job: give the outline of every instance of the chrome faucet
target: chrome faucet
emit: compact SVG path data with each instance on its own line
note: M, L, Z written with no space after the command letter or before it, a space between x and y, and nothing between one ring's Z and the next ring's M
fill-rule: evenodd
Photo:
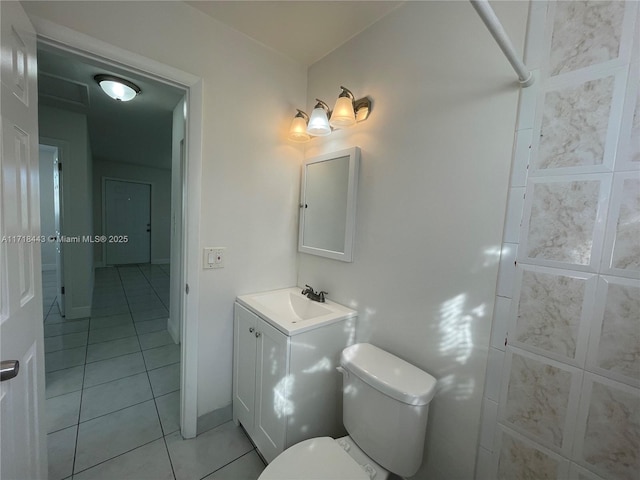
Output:
M308 285L304 285L308 288L303 289L301 293L301 294L306 296L311 300L316 301L321 303L325 303L325 295L329 293L324 291L316 292L315 292L313 288Z

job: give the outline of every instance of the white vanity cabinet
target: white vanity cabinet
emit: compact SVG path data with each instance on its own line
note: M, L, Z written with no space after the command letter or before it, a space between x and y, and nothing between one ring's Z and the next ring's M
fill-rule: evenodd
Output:
M269 462L288 447L305 439L320 436L339 436L343 434L341 402L342 377L336 370L342 350L352 342L355 325L355 316L327 324L315 325L313 329L285 333L247 306L236 301L234 311L233 420L243 426L264 458Z

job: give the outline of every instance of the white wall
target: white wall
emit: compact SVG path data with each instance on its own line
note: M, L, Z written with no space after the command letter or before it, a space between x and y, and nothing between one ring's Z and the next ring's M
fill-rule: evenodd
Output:
M358 340L376 344L435 375L441 389L431 404L424 465L415 478L464 479L473 478L483 388L507 190L518 94L516 76L469 2L408 2L309 68L307 111L311 109L316 97L333 104L343 84L359 96L369 95L373 101L371 116L365 123L307 143L306 157L359 145L361 153L354 263L346 263L300 253L298 282L328 291L330 298L359 310ZM494 7L520 51L526 30L527 2L495 2Z
M171 171L169 170L104 160L96 158L93 163L94 168L93 181L94 188L93 209L95 234L100 236L103 232L103 178L144 182L151 184L151 263L168 263L170 252ZM103 265L103 244L94 244L95 264Z
M293 285L296 280L297 207L302 149L286 144L286 133L296 107L305 102L306 69L181 2L26 2L22 5L30 16L36 15L103 41L201 77L204 82L203 125L202 212L200 226L200 246L227 246L225 269L191 272L200 277L200 298L198 326L199 349L198 378L198 411L200 415L230 405L232 381L232 312L234 298L239 294Z
M39 157L40 166L39 170L40 188L40 217L41 235L48 237L55 235L54 187L53 179L55 155L55 148L47 146L40 145L39 151L40 159ZM56 270L56 244L53 242L45 242L41 244L42 264L42 270Z
M63 196L63 219L62 232L66 237L93 235L92 202L92 163L86 116L81 114L46 106L39 105L39 136L66 142L68 149L59 152L59 159L63 164L62 180ZM65 313L67 318L82 318L90 315L93 285L93 248L91 243L64 243L62 248L64 265Z

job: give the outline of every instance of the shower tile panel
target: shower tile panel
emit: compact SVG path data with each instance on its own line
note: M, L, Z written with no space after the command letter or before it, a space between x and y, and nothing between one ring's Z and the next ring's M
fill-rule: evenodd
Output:
M640 283L636 281L614 277L600 277L596 297L596 305L587 361L587 368L601 374L609 376L623 382L640 387Z
M532 165L534 172L539 173L540 170L564 168L602 166L605 158L605 146L609 121L609 117L614 89L615 77L611 76L592 80L576 85L568 85L546 92L544 98L538 148L532 156Z
M595 293L597 276L591 274L520 264L517 268L516 293L517 301L512 304L512 323L509 340L510 344L543 355L578 366L582 366L587 345L589 314L593 308L593 297Z
M591 374L585 376L576 434L578 438L574 454L579 463L606 478L626 480L635 480L640 469L640 452L637 447L640 443L640 390Z
M602 268L603 272L635 278L640 278L640 215L640 175L637 171L614 174L614 186L609 215L609 221L605 243L605 253Z
M549 64L550 75L554 76L612 60L617 58L620 50L622 29L625 7L624 2L614 1L582 1L560 2L555 3L555 11Z
M589 174L530 179L525 199L525 211L523 220L519 259L521 262L591 271L597 268L600 258L604 225L602 221L609 193L611 174Z
M535 444L524 437L506 428L502 428L500 434L499 458L496 479L501 480L555 480L566 477L565 473L568 469L568 462L551 452Z
M501 409L499 416L505 424L525 435L535 438L538 442L558 452L569 449L571 436L573 415L580 374L576 369L542 357L511 349L507 353L507 366L505 373L501 398Z

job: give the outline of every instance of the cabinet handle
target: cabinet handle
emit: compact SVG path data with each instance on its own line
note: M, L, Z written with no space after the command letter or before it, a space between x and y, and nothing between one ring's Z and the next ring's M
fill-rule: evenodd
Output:
M253 333L255 329L252 327L250 327L249 330L250 333Z
M255 332L256 339L257 338L261 336L261 332Z

